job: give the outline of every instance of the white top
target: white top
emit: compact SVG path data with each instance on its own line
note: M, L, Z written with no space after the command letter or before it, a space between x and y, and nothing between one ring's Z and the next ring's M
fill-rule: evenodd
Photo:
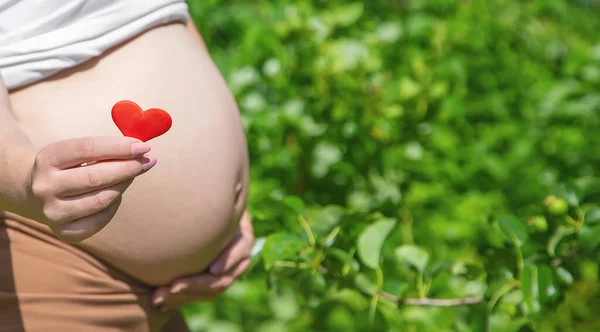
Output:
M173 21L181 21L186 23L188 19L188 7L185 0L0 0L0 76L9 90L41 80L56 73L61 70L72 67L101 54L108 49L148 29Z

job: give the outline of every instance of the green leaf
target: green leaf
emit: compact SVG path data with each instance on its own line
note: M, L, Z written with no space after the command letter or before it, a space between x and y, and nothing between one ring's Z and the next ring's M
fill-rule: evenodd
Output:
M558 294L559 290L558 286L555 282L551 268L546 265L533 265L524 267L521 277L521 289L523 293L524 304L527 313L534 315L541 313L548 305L558 298Z
M395 253L396 257L401 264L407 264L415 269L422 274L424 272L429 260L429 253L425 250L417 246L411 245L404 245L396 248Z
M403 77L400 82L399 93L399 95L402 99L407 100L414 98L421 93L422 87L416 82L409 77Z
M266 332L277 332L284 331L288 330L288 326L282 321L273 319L260 323L256 328L257 331Z
M324 300L330 301L334 301L343 304L347 306L351 309L356 312L363 311L368 307L368 302L362 294L355 290L346 288L330 293Z
M348 253L338 248L332 248L328 250L330 254L335 257L350 268L351 272L355 273L359 271L360 267L357 261Z
M590 225L586 225L581 228L578 234L579 239L581 244L581 246L584 250L591 251L595 250L600 244L600 225L588 226Z
M298 214L302 214L304 210L304 202L299 197L293 196L287 196L283 199L283 203L288 207L291 208L294 212Z
M524 317L516 318L503 314L495 314L490 317L490 332L517 332L521 331L522 327L528 323L528 319Z
M330 167L341 160L343 154L340 148L335 144L327 141L323 141L318 143L313 152L314 156L314 162L312 166L312 172L316 177L321 178L325 176L329 171Z
M384 289L389 293L394 295L400 298L404 297L407 293L411 291L414 286L410 283L406 281L394 280L386 279L383 284L382 289Z
M543 306L555 300L560 289L556 287L552 271L550 267L546 265L538 265L538 282L539 288L540 300Z
M205 331L210 332L241 332L243 331L242 327L237 324L232 322L222 321L216 321L211 323L210 327Z
M463 277L468 280L474 280L481 276L485 271L483 267L478 265L469 263L465 264L461 263L458 263L453 266L452 271L454 275L464 276Z
M540 296L539 292L538 277L538 270L536 265L524 267L520 279L520 285L523 296L525 308L528 314L538 314L541 310Z
M554 270L556 275L557 280L564 284L565 285L569 286L573 284L574 280L573 276L568 270L561 266L557 266Z
M597 195L600 191L600 178L589 176L585 177L583 177L575 180L575 184L578 186L585 195L583 196L586 197L592 195Z
M588 225L595 225L599 223L600 223L600 207L594 207L585 213L585 223Z
M547 250L548 254L552 257L556 257L556 249L558 245L563 239L577 231L569 227L563 225L559 225L548 241L547 246Z
M453 262L444 260L445 261L437 261L429 266L427 268L424 273L425 276L429 278L434 278L441 273L451 271L454 265L454 263Z
M359 236L357 242L357 252L360 259L367 267L374 269L379 267L381 252L385 241L390 233L396 225L396 220L392 218L385 218L379 220L368 226L367 226Z
M394 43L401 37L403 32L402 25L398 22L385 22L377 27L376 34L379 41L385 43L390 43L390 44Z
M575 206L580 204L580 198L578 198L582 195L577 191L575 187L570 185L561 185L557 188L556 192L556 196L561 198L566 201L569 205Z
M529 236L527 231L527 227L517 218L513 216L507 215L503 215L498 218L498 223L501 230L505 235L511 242L518 238L521 246L528 242Z
M301 237L291 233L276 233L269 236L264 244L261 254L265 265L265 269L270 270L276 261L281 260L295 260L298 256L298 254L303 247L307 245L306 241Z
M271 292L271 296L269 302L271 310L274 316L279 319L285 321L291 320L298 316L300 312L300 307L295 295L294 290L287 288L280 290Z
M356 331L369 331L373 332L386 331L390 331L389 322L387 318L383 314L381 308L383 307L377 307L374 313L374 317L371 319L368 312L362 312L357 314L356 320L357 326Z
M310 226L314 233L320 235L324 236L331 231L333 227L340 223L345 212L344 208L336 205L327 205L325 207L311 211L311 215L312 217L307 220Z
M345 307L340 305L337 305L328 311L325 319L325 323L323 327L323 331L355 331L355 314Z
M480 332L489 331L490 327L489 326L490 322L489 321L489 312L487 309L486 304L487 303L483 302L472 306L471 322L470 327L471 325L471 331L476 332Z
M363 3L359 2L355 2L353 3L345 4L336 8L336 9L326 12L322 15L323 21L329 26L343 26L341 27L349 26L353 24L360 18L363 13L364 7Z
M423 13L416 13L407 17L406 28L408 35L415 38L420 38L425 39L429 35L431 30L434 23L433 17L427 14Z
M356 287L363 292L371 296L375 294L378 291L378 287L377 287L375 282L368 278L365 274L361 273L360 273L355 276L354 281Z

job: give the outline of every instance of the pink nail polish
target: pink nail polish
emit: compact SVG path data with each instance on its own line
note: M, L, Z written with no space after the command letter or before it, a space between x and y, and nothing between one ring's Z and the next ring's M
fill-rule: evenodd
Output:
M224 262L220 261L210 266L210 273L214 275L221 273L224 267Z
M157 161L157 158L153 156L147 156L143 158L145 159L144 160L142 165L142 169L145 171L149 170L151 168L156 165Z
M183 284L177 284L171 288L171 293L178 293L182 291L182 290L186 288L187 287Z
M151 149L150 145L149 145L145 143L135 143L131 145L131 147L132 153L136 155L143 154L149 152Z
M160 296L158 297L153 300L153 304L156 306L163 304L163 303L165 299L163 296Z

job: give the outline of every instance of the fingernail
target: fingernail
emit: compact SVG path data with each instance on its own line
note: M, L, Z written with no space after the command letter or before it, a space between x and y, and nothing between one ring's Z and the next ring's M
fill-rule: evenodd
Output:
M224 262L220 261L210 266L210 273L213 274L217 274L221 273L224 267Z
M153 304L156 306L158 306L164 303L165 298L163 296L159 296L157 297L153 300Z
M186 285L184 284L175 284L171 289L171 293L178 293L182 291L182 290L186 288Z
M150 145L149 145L145 143L135 143L131 145L131 147L132 153L136 155L141 154L143 154L149 152L151 149Z
M145 171L149 170L151 168L156 165L157 161L157 158L153 156L145 156L143 161L142 168Z

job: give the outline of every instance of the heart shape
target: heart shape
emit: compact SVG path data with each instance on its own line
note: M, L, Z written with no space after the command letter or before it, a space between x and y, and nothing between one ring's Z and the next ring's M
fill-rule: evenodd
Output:
M133 137L141 140L145 142L151 139L159 136L167 132L172 127L172 120L170 115L164 110L157 108L151 108L143 111L141 107L132 101L127 100L123 100L118 102L113 106L111 114L114 122L124 136Z

